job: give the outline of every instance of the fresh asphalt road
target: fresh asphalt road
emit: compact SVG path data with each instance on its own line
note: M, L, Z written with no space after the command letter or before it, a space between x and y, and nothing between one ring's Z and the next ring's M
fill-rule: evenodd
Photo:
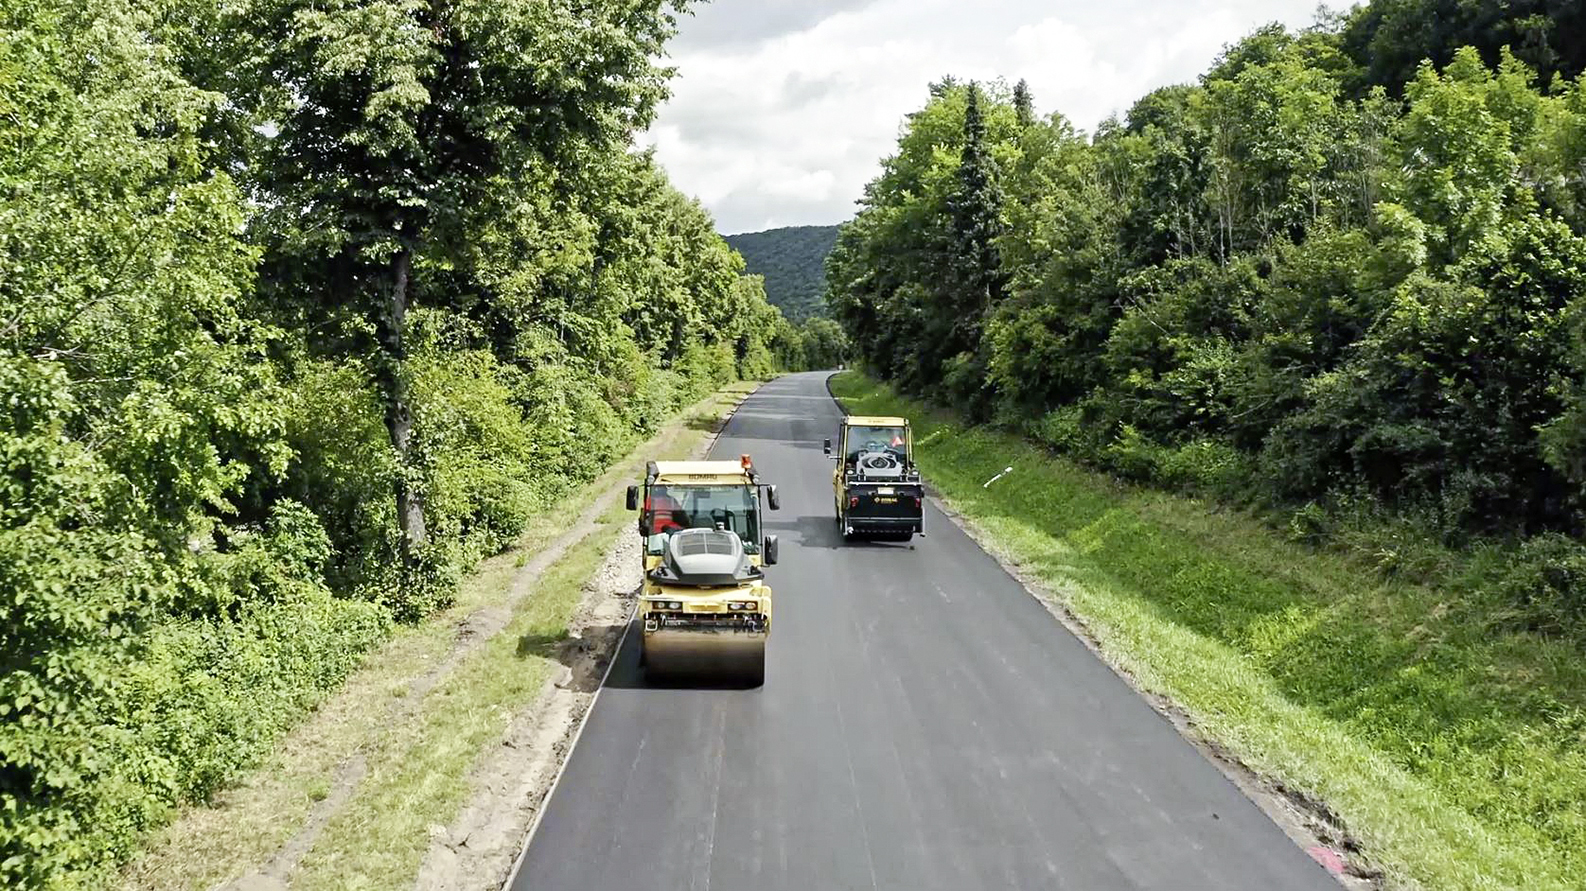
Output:
M520 866L513 891L708 889L717 891L825 891L829 889L1085 889L1330 889L1340 887L1189 743L940 512L930 508L916 544L843 545L832 514L831 464L820 448L841 417L819 373L783 376L752 395L729 422L713 454L721 458L750 452L765 481L779 484L783 509L766 517L781 541L780 564L769 571L776 604L764 687L753 689L651 688L642 680L633 634L620 654Z

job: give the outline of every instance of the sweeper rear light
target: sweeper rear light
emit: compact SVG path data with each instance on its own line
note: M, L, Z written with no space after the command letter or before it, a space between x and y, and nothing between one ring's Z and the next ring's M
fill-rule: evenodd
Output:
M752 460L750 454L741 454L740 459L741 465L744 470L748 471L752 469Z

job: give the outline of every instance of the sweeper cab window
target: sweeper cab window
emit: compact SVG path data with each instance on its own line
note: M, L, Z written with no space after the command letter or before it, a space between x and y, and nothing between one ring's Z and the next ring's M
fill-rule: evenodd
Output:
M907 428L900 426L856 426L849 427L847 432L846 461L853 462L863 453L891 452L901 459L907 458L907 445L908 433Z

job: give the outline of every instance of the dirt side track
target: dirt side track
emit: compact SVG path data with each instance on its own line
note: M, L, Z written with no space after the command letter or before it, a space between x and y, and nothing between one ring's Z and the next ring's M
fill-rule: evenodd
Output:
M538 522L518 546L488 561L455 607L397 635L374 653L341 690L280 741L269 761L204 807L189 808L122 871L115 886L124 891L181 888L221 891L267 891L302 886L345 887L498 888L510 873L527 829L553 782L626 624L638 573L637 540L626 521L613 528L625 487L653 455L703 457L744 389L734 386L695 405L585 490L561 524ZM458 781L468 783L466 802L454 816L414 812L399 792L383 803L363 800L370 784L408 766L415 728L448 697L446 687L498 645L521 612L559 591L573 595L565 607L570 638L557 644L519 639L517 657L551 662L551 671L540 693L515 706L481 704L502 716L502 734L460 766ZM380 853L381 839L362 839L358 827L379 819L422 822L428 817L428 847L408 845L411 867ZM379 879L362 878L347 871L347 846L392 865ZM339 823L344 830L326 858L327 835ZM585 583L586 569L568 576L568 566L599 565ZM554 577L557 592L542 589Z

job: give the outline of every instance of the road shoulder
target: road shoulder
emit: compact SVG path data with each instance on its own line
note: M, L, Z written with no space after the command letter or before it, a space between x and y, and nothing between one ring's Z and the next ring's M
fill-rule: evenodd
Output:
M418 874L427 887L483 887L490 882L446 885L443 850L462 848L471 856L456 859L458 873L509 870L522 833L503 842L504 858L484 856L485 838L474 831L483 813L507 813L492 802L522 791L511 810L534 806L543 788L501 789L494 756L529 739L532 758L546 762L535 773L549 783L592 694L586 678L603 665L615 645L613 610L623 610L622 598L605 597L621 579L598 569L619 557L624 515L621 492L648 459L701 454L753 385L736 385L694 406L595 481L531 524L517 546L485 562L463 586L456 606L396 635L368 657L346 686L282 741L269 761L205 807L189 808L120 874L120 889L260 889L407 885ZM479 858L467 850L470 839L480 846Z
M1118 655L1104 647L1094 628L1068 606L1068 598L1032 572L1007 545L959 507L927 478L925 482L930 502L984 551L1067 630L1165 719L1181 736L1268 816L1294 843L1322 865L1346 888L1362 891L1384 887L1382 872L1371 865L1341 820L1324 803L1255 770L1224 745L1204 732L1187 711L1170 697L1146 686ZM832 386L834 375L826 379L827 392L844 415L853 413Z
M1246 765L1264 788L1296 811L1332 849L1312 855L1334 868L1392 887L1573 889L1583 887L1579 801L1586 784L1586 757L1579 748L1579 717L1586 706L1586 679L1570 643L1503 626L1479 590L1424 585L1386 575L1374 565L1292 539L1259 518L1197 499L1119 482L1003 431L968 425L952 414L897 395L863 376L849 376L831 387L861 412L912 416L926 473L962 525L1017 578L1083 633L1082 638L1220 765ZM1015 471L988 489L982 484L1009 465Z

